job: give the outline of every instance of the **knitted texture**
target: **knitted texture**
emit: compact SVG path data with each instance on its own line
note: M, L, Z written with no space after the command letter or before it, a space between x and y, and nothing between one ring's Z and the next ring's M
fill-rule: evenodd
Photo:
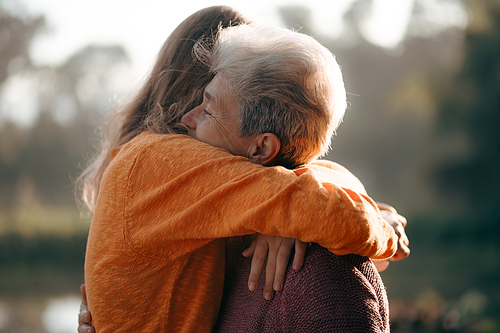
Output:
M264 273L261 277L258 289L252 292L248 290L247 283L252 259L241 257L241 248L233 240L228 243L225 286L223 301L214 333L233 332L344 332L389 332L388 303L384 286L378 273L369 259L356 255L339 256L316 244L308 247L303 268L297 272L292 268L290 259L283 292L276 292L272 301L263 299Z

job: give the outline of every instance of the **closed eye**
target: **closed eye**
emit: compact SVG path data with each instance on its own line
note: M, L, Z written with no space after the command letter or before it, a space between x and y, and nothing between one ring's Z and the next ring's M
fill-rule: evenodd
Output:
M203 112L208 115L211 116L213 115L211 113L206 110L208 109L204 109Z

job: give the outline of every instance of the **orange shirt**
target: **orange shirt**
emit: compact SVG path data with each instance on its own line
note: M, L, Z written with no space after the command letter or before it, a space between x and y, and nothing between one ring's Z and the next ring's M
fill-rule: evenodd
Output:
M292 171L281 167L264 167L183 135L163 135L143 133L125 145L114 150L102 182L88 240L85 267L85 277L89 306L97 332L210 332L216 320L222 295L224 272L224 237L258 233L298 238L306 242L316 242L337 254L354 253L379 259L391 257L396 252L397 239L392 228L382 220L376 204L365 195L362 185L348 171L333 163L324 161Z

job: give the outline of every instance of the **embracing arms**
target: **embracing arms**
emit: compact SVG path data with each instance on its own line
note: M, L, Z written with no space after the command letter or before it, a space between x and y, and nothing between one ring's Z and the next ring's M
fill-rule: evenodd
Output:
M278 167L264 167L250 163L247 159L233 156L224 150L215 148L184 136L176 135L161 136L152 135L123 148L111 163L103 182L100 197L123 195L118 201L122 205L115 208L122 213L125 220L125 237L130 246L141 252L156 251L155 255L182 255L213 239L255 233L259 233L300 239L305 242L316 242L337 254L354 253L379 259L389 258L396 252L397 240L394 231L382 218L376 204L367 195L322 178L318 171L326 168L321 166L293 171ZM123 186L105 186L108 179ZM116 193L105 193L105 188L116 189ZM328 172L343 176L334 170ZM175 248L175 254L168 249Z

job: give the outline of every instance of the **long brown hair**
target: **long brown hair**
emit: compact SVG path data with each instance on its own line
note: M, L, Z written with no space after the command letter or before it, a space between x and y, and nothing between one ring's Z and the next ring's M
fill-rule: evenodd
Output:
M194 61L192 54L193 47L198 40L202 38L213 44L219 28L249 22L242 14L230 7L224 6L213 6L201 10L193 14L183 21L168 37L159 53L155 64L149 76L137 95L124 105L118 108L111 116L102 130L102 143L99 152L93 159L77 180L75 188L76 197L93 213L104 172L110 161L110 153L112 149L128 142L142 132L149 131L161 134L181 134L186 132L180 120L185 113L201 103L203 89L212 80L213 76L206 65Z

